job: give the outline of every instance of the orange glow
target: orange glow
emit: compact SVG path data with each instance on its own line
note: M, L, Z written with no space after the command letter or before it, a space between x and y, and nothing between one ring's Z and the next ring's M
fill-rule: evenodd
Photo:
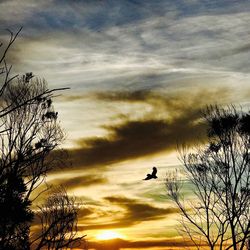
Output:
M97 235L96 238L99 240L109 240L119 238L124 238L124 236L119 233L114 231L108 230L109 231L104 231Z

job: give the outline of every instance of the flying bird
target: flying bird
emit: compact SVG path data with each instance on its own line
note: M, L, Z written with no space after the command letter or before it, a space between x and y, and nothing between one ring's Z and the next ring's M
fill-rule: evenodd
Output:
M155 168L154 166L153 169L152 174L147 174L147 177L144 179L142 180L147 180L159 178L156 176L157 170L156 166Z

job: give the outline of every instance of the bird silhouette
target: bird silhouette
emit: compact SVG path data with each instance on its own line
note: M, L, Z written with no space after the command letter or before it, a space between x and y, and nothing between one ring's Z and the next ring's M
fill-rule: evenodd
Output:
M147 174L147 177L144 179L142 180L147 180L159 178L156 176L157 170L156 166L155 168L154 166L153 169L152 174Z

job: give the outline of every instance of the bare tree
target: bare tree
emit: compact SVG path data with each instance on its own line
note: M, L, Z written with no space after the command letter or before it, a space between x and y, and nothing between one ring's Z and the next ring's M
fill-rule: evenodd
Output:
M174 201L181 211L182 217L182 229L200 250L205 243L212 249L231 249L238 250L249 249L250 231L250 154L250 113L246 113L232 106L225 108L220 108L216 106L208 107L204 113L204 117L208 124L208 143L202 147L195 148L195 153L188 153L183 150L181 154L181 158L185 169L187 179L193 186L194 196L189 204L183 202L182 187L185 181L180 178L177 172L167 174L166 185L169 197Z
M33 240L31 244L36 245L35 250L46 249L51 250L64 249L71 249L80 245L83 243L83 236L77 236L77 215L80 208L80 204L76 202L76 198L68 196L67 192L62 187L54 193L48 197L44 205L40 207L38 214L41 224L41 231L38 237Z
M2 99L2 105L7 106L13 106L13 110L2 118L3 122L3 127L6 132L0 135L0 140L2 160L2 171L7 171L7 169L14 171L17 175L22 177L28 190L26 194L26 199L29 199L32 192L40 183L46 175L49 170L53 167L53 164L47 160L50 152L54 149L62 142L64 135L57 121L57 112L54 111L52 104L52 94L43 95L42 97L39 97L41 93L44 93L47 86L46 82L42 80L36 79L27 82L23 80L24 76L18 79L10 85L8 85ZM20 103L33 99L35 97L33 101L25 105L20 106ZM16 106L19 108L14 108Z
M54 111L52 103L52 93L44 94L47 88L46 82L38 79L27 80L27 74L19 78L18 77L7 85L2 95L1 106L4 110L6 106L13 111L7 113L1 118L3 131L0 135L0 150L1 154L0 169L0 181L2 205L6 214L2 214L1 226L3 234L0 233L0 242L14 242L16 238L20 236L17 220L12 221L15 211L7 216L10 206L14 208L15 201L19 200L19 205L23 207L23 212L28 214L20 225L23 229L23 223L30 222L32 213L29 207L31 203L30 197L33 192L43 181L49 170L55 166L56 159L49 157L50 153L60 144L64 136L57 121L57 112ZM22 218L21 213L18 217ZM9 223L5 220L9 219ZM27 230L30 227L26 226Z
M16 39L20 32L21 32L22 28L20 28L15 35L12 31L8 30L7 30L9 33L10 34L9 41L5 44L1 42L0 43L0 50L1 48L0 57L0 78L1 82L0 89L0 98L4 92L5 89L11 81L17 77L17 75L11 76L10 75L12 67L13 66L8 66L7 61L6 63L6 58L9 50L14 43ZM0 116L4 116L4 115L7 110L3 111L2 110L0 111L1 115Z
M8 52L15 40L21 29L16 34L10 33L10 39L6 46L0 43L2 54L0 57L0 79L1 83L0 94L0 166L0 209L1 213L0 220L0 249L29 249L29 237L30 223L33 217L33 213L30 208L32 200L31 195L43 181L48 171L55 167L59 158L51 157L51 152L62 142L64 135L57 121L57 112L55 112L52 103L55 91L67 89L65 88L49 90L45 81L34 77L32 73L27 73L22 76L10 76L12 66L7 66L6 57Z
M7 30L9 34L9 41L5 44L2 42L0 42L0 101L6 89L18 76L19 75L13 75L13 77L11 73L12 69L12 65L8 65L7 60L7 56L11 48L15 42L22 29L21 27L15 34L11 31L7 29ZM18 105L10 103L9 102L9 106L2 107L0 111L0 118L4 117L4 116L13 111L19 107L24 106L31 103L32 102L37 98L42 98L48 96L54 95L52 94L60 90L65 90L70 88L62 88L50 89L46 88L36 96L31 96L30 99L20 100ZM24 74L23 79L24 81L29 82L34 76L31 72ZM5 130L0 131L0 132L4 132Z

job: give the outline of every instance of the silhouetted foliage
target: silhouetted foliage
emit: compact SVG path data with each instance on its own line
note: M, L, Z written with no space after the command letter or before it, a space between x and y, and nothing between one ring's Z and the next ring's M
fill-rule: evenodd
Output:
M40 211L38 214L41 224L41 233L32 243L36 245L35 250L44 249L52 250L63 249L71 249L80 245L83 241L83 236L77 237L77 216L80 206L81 205L77 203L75 198L68 196L67 192L62 188L61 188L47 198L44 205L40 207Z
M195 149L196 153L190 153L182 152L182 159L188 180L193 184L195 196L189 206L185 206L182 199L181 188L184 182L178 177L178 173L167 174L166 185L168 194L178 206L182 214L182 229L196 245L197 249L201 249L200 244L206 242L210 249L231 249L238 250L249 249L248 243L250 238L250 163L249 159L250 141L250 113L246 113L241 110L239 111L234 107L220 108L216 106L210 106L204 113L204 117L208 124L208 140L207 145Z
M59 164L61 160L59 153L51 156L51 152L62 142L64 135L57 121L58 113L54 111L52 100L56 91L67 89L65 88L49 90L46 82L33 76L32 71L21 76L10 77L11 69L6 62L6 56L11 46L14 42L21 29L16 34L10 33L10 42L5 47L1 42L2 55L0 55L0 79L1 83L0 92L0 186L0 249L10 250L19 249L30 249L30 244L29 239L31 222L33 218L33 213L31 209L31 204L39 195L39 193L34 196L34 192L41 184L49 171ZM72 223L72 233L77 219L76 214L72 214L71 218L67 225L68 232L70 232L70 223ZM65 224L65 218L58 217L58 223ZM66 195L60 201L66 201ZM74 201L69 199L69 205ZM64 209L63 204L58 204ZM74 233L71 238L73 243ZM51 197L46 204L51 201ZM65 238L61 240L65 242Z
M29 235L29 227L27 223L30 223L33 217L33 213L30 209L31 202L23 198L27 190L22 179L14 174L8 172L7 176L0 176L5 180L0 182L0 209L1 213L0 220L0 249L16 249L20 248L23 249L29 249L28 239Z

